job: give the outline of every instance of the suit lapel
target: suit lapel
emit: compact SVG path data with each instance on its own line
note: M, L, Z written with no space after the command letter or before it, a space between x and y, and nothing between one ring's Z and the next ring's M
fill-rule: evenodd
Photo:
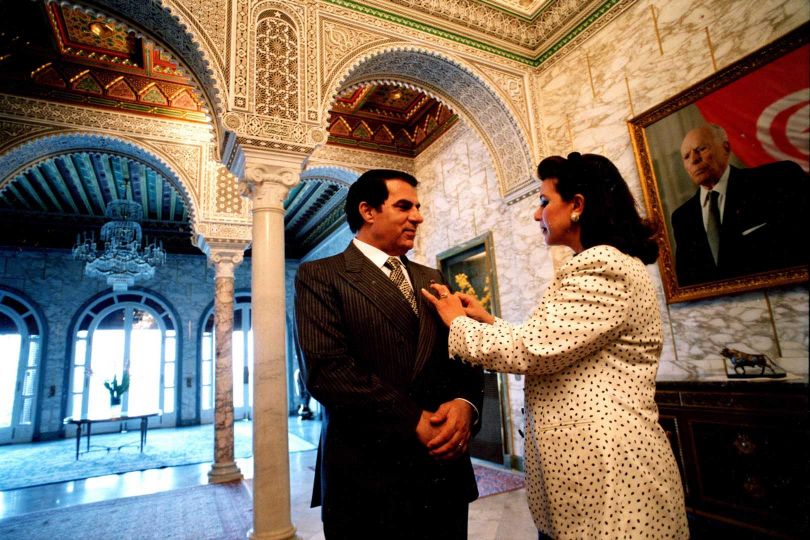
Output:
M726 198L724 208L723 221L721 231L727 236L733 238L737 236L741 233L741 213L744 211L743 206L744 201L740 200L738 196L738 189L741 182L743 182L743 175L741 170L731 167L726 192Z
M701 191L699 188L697 192L689 202L693 209L689 211L690 215L696 216L696 218L687 223L692 229L686 236L693 239L697 250L699 248L700 257L713 266L715 265L714 259L709 244L703 218L701 199ZM724 225L726 224L721 224L720 230L721 238L721 252L722 250L722 240Z
M351 243L344 252L347 280L373 305L387 318L398 332L413 339L413 319L415 315L409 304L400 291L382 270L376 266Z
M436 315L433 311L433 307L422 297L420 290L423 289L430 290L429 286L430 278L429 274L422 267L409 263L406 258L406 264L416 296L419 313L419 329L417 349L417 353L414 365L413 378L420 372L430 356L434 346L437 336L436 332L437 324L435 320Z

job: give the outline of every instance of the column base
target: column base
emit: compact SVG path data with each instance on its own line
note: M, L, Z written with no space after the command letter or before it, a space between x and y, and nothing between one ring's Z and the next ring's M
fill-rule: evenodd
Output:
M247 536L248 540L294 540L299 538L296 534L296 528L291 525L288 529L281 531L258 533L251 529L248 531Z
M209 483L221 483L239 480L243 480L243 475L235 462L230 462L228 463L214 463L208 473Z

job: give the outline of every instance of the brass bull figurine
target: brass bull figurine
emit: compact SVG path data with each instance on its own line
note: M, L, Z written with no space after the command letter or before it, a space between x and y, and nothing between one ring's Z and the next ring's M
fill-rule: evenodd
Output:
M729 359L733 366L735 373L741 374L745 374L747 368L760 368L760 375L765 374L765 370L770 370L771 374L776 372L769 363L767 356L763 354L753 354L727 348L721 349L721 355Z

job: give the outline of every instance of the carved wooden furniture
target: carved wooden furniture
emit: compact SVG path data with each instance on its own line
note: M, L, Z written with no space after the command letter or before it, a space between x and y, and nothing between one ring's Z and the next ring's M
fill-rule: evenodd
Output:
M808 387L806 382L758 382L658 382L656 395L661 423L670 438L683 477L692 538L718 538L731 533L738 538L806 538L810 530L810 485L808 481Z

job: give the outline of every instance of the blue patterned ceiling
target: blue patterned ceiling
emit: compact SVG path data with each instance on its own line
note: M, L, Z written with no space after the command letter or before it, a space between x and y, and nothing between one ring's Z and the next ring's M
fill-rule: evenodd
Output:
M21 210L43 214L73 215L79 217L104 217L107 206L113 200L126 199L133 200L143 205L145 222L151 221L174 225L188 223L188 212L178 193L161 174L145 164L126 157L110 154L80 152L58 156L42 161L15 177L0 194L0 207L4 210Z

